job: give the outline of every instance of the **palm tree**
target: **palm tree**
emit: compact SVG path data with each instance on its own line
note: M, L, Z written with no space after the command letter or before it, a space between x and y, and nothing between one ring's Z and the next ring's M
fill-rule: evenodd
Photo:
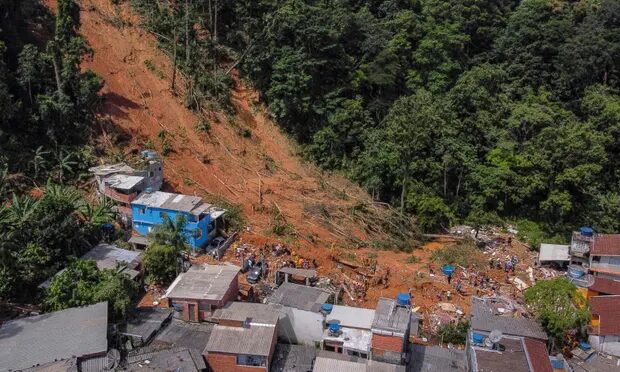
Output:
M37 179L41 171L46 169L48 161L47 160L47 156L49 156L50 152L44 150L43 146L39 146L34 152L33 161L32 159L31 163L33 167L34 173L33 179Z
M157 226L149 233L149 237L152 243L174 247L179 252L187 249L186 239L184 235L185 219L182 215L177 215L175 223L168 216L164 217L164 221L163 224Z
M78 164L77 161L73 160L74 156L73 153L69 152L65 150L58 150L55 155L57 163L56 168L58 175L60 183L63 183L65 174L68 173L73 173L74 167Z
M95 205L87 203L82 204L79 209L86 221L93 225L101 226L114 220L116 216L114 209L114 204L108 199L103 199L100 203Z

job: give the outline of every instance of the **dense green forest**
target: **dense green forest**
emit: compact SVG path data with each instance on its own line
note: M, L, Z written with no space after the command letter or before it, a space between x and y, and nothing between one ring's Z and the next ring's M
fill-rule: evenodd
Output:
M74 187L93 159L90 142L101 79L91 72L80 71L80 62L91 52L79 34L79 8L73 0L59 0L56 18L37 0L15 1L1 0L0 5L0 281L0 311L6 301L36 303L41 300L44 310L54 310L108 300L113 311L111 316L124 315L136 290L135 285L114 270L98 270L93 261L74 261L103 238L102 225L114 220L115 216L109 203L94 204L85 200L84 194ZM70 263L69 268L53 280L48 293L40 293L37 286Z
M147 27L159 35L164 48L177 57L177 65L190 77L188 105L197 106L202 98L216 98L226 106L226 93L231 82L228 65L240 68L244 77L256 86L279 124L304 145L306 155L326 169L341 172L365 187L379 200L388 201L413 214L425 230L436 230L458 221L477 225L502 221L517 221L517 225L563 235L578 225L590 224L603 233L620 230L620 4L614 0L565 1L561 0L266 0L157 2L132 0L132 4L146 16Z

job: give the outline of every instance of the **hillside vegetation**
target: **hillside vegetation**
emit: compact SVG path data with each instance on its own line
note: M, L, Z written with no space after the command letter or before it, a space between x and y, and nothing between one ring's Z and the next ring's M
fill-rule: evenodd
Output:
M578 224L590 224L600 231L620 231L620 195L619 191L620 137L620 2L613 0L564 1L560 0L457 0L351 0L321 1L317 0L161 1L131 0L144 16L150 29L188 77L188 105L195 107L206 97L215 99L223 107L229 107L230 69L237 66L258 89L279 124L304 145L305 154L326 169L342 172L365 187L376 199L386 201L416 215L422 228L433 231L457 221L481 224L515 220L549 234L563 233Z

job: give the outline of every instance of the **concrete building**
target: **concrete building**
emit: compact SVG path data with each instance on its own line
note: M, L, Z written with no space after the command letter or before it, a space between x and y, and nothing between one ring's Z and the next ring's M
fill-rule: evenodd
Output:
M186 321L200 321L205 320L212 315L214 310L223 307L226 303L236 300L239 290L238 277L240 268L232 265L201 265L199 266L193 266L186 272L179 275L168 288L166 292L165 297L169 299L171 307L182 313L182 318Z
M55 365L62 361L62 365L78 365L87 360L105 358L108 351L107 331L108 327L108 305L106 301L97 304L83 307L75 308L4 322L0 327L0 371L12 371L28 369L37 366L42 366L50 363Z
M540 324L533 320L517 316L509 310L510 306L502 298L488 297L484 298L474 297L472 301L470 322L471 326L467 336L466 349L471 372L501 371L508 370L512 372L554 372L546 348L547 336Z
M320 312L322 305L332 301L333 294L319 288L289 283L284 283L267 298L267 303L281 305L285 307L280 315L279 330L278 337L286 343L312 345L322 340L324 329L324 315Z
M142 252L123 249L111 244L104 243L100 243L79 258L85 260L94 260L99 270L110 269L114 269L121 273L125 274L133 280L140 280L142 273ZM48 288L53 278L52 277L39 285L39 288ZM55 274L57 275L64 271L64 269Z
M407 364L407 372L434 372L438 371L447 372L467 372L468 366L465 352L457 349L452 349L436 346L425 346L412 344L410 348L409 360Z
M589 257L589 269L595 277L599 277L609 279L616 279L620 280L620 234L595 234Z
M329 351L363 359L370 359L372 333L371 331L373 322L375 318L375 310L345 306L333 305L325 317L326 328L324 329L321 344L322 349Z
M313 372L394 372L405 372L406 370L404 366L397 365L366 359L355 359L341 358L338 353L336 355L324 352L321 352L315 360Z
M397 300L384 298L380 298L377 305L376 310L371 329L372 333L372 359L392 363L402 364L406 359L407 348L412 320L409 298L408 294L400 294Z
M589 299L592 317L587 329L589 335L588 339L593 348L601 352L620 357L620 295L610 295L608 296L594 296Z
M188 245L195 249L201 249L217 235L217 231L223 226L222 216L225 214L225 210L216 208L208 203L204 203L200 197L162 192L144 192L131 203L132 215L132 225L135 232L143 236L147 236L155 226L162 225L167 218L175 222L179 216L183 217L185 222L183 233Z
M125 163L121 163L109 165L103 165L89 168L89 171L94 174L97 185L98 194L103 198L107 198L113 201L119 205L119 212L130 217L130 203L140 195L143 191L150 190L151 192L160 190L163 183L163 165L157 153L153 151L145 150L142 154L140 169L135 169Z
M212 319L219 323L213 329L203 354L211 371L216 372L257 371L269 371L277 343L277 331L279 315L278 310L273 305L250 303L233 302L214 312Z

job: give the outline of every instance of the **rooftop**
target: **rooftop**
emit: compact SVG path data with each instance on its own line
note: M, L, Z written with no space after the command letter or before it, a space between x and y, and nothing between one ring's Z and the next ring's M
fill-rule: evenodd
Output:
M600 326L598 331L596 334L603 336L612 335L620 335L620 311L620 295L613 295L609 296L594 296L589 299L592 315L598 315L600 320Z
M620 295L620 281L599 277L595 277L593 285L588 288L592 290L601 293L612 295Z
M201 354L187 348L174 348L159 350L154 350L149 348L145 348L131 352L127 357L126 364L123 369L126 371L177 371L188 372L201 371L206 369L206 364Z
M116 164L108 165L103 165L89 168L89 171L94 174L100 176L105 176L110 174L119 173L130 173L135 172L135 169L131 167L124 163L118 163Z
M620 369L620 358L596 352L597 351L585 352L579 348L575 348L572 352L573 357L567 360L569 365L571 366L574 372L606 372Z
M98 268L102 270L105 269L111 269L116 268L119 263L128 265L130 268L134 268L139 264L141 252L123 249L111 244L102 243L97 245L81 257L81 259L88 260L95 260Z
M132 205L142 205L147 207L156 208L190 213L196 215L207 213L211 214L212 218L217 218L225 211L217 209L211 205L203 202L201 197L194 196L157 191L149 193L145 192L132 202Z
M132 319L128 320L125 330L118 332L124 335L141 339L144 342L148 342L165 323L171 319L173 311L169 309L155 308L144 308L136 310Z
M176 319L173 319L162 331L157 334L151 344L164 347L174 346L193 349L200 353L204 350L208 342L211 333L214 327L213 323L191 323Z
M342 327L340 335L336 337L330 336L328 328L324 330L322 340L325 341L329 341L341 343L343 347L348 350L354 350L360 352L369 353L372 341L372 332L368 330L364 330L351 328Z
M411 311L408 307L398 306L395 300L384 298L380 298L377 305L374 319L372 325L373 331L376 330L400 333L405 334L410 325L411 321Z
M107 315L108 305L106 301L97 304L84 307L74 308L5 322L0 328L0 370L18 370L59 360L103 353L107 353Z
M434 372L438 371L447 372L451 372L467 371L468 368L466 358L465 352L457 349L450 349L437 346L426 346L413 344L407 371L410 372Z
M326 357L327 354L321 352L321 355L316 358L314 365L313 372L391 372L405 372L405 367L403 366L379 362L372 360L363 360L361 359L357 361L347 360L340 358L334 358Z
M544 331L539 323L532 319L524 318L518 318L508 315L500 315L496 306L498 299L486 297L487 298L473 297L471 309L471 330L488 331L498 330L507 335L530 337L542 340L547 340L547 335Z
M280 308L278 305L270 304L251 303L243 302L229 302L224 308L218 309L213 313L212 318L219 320L230 320L244 322L248 319L250 324L262 324L275 325L279 319Z
M524 342L528 358L532 366L532 370L535 372L553 372L553 368L551 364L545 343L534 339L524 338L523 341Z
M318 288L300 285L292 283L284 283L272 293L267 302L295 308L301 310L311 311L316 312L320 311L322 305L328 301L331 294L324 290Z
M544 243L540 245L539 261L543 262L552 261L570 261L569 247L568 245L548 244Z
M291 274L292 275L307 278L313 278L317 276L317 274L316 270L308 269L303 269L287 267L282 267L277 270L278 272Z
M620 256L620 234L596 234L592 245L591 254L594 255L603 255Z
M233 265L200 265L191 267L188 271L179 275L168 288L164 297L171 298L197 299L200 300L214 300L218 301L222 299L237 276L240 268Z
M312 346L307 346L286 344L278 343L273 357L271 371L276 372L308 372L312 371L312 367L316 356L316 348Z
M123 174L114 174L109 177L105 178L105 184L115 189L124 190L130 190L139 184L145 179L141 176L135 176Z
M268 356L272 345L272 341L276 336L276 326L263 326L235 327L216 325L213 329L206 347L204 351L208 353L213 352L261 356Z
M340 326L346 327L370 330L372 326L375 315L375 310L369 309L346 306L334 305L331 313L327 315L326 319L327 321L334 320L340 321Z

